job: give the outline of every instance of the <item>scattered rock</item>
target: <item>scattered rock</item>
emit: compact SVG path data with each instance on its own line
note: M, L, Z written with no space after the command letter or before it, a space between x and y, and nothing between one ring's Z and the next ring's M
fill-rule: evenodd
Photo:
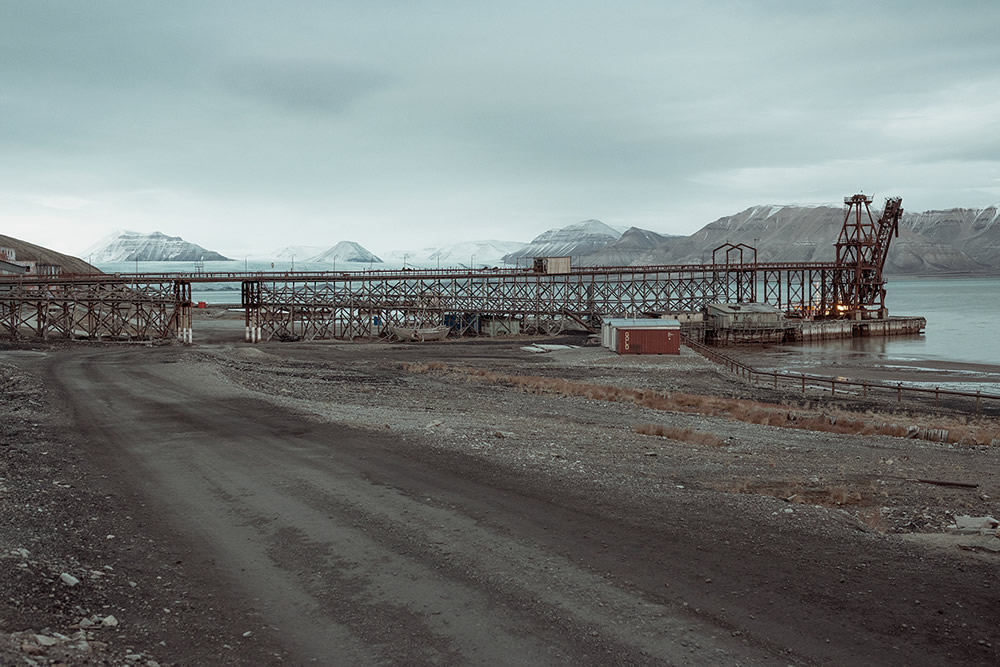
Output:
M975 517L967 515L956 515L954 524L947 527L950 532L961 534L997 534L997 528L1000 527L1000 522L991 516L985 516Z
M80 583L79 579L70 574L66 573L62 573L60 576L60 580L66 585L70 587L76 586Z

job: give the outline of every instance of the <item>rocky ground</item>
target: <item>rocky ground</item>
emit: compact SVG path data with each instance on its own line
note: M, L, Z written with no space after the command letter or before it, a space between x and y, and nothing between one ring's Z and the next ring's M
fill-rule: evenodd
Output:
M169 346L149 351L199 377L210 377L313 420L394 435L401 442L476 461L484 469L522 477L525 486L548 486L596 507L633 508L640 515L668 502L678 512L697 507L755 522L775 534L807 535L814 543L848 551L853 543L880 544L887 562L905 567L917 548L923 568L995 573L1000 547L995 524L971 524L963 531L951 529L962 516L1000 517L1000 450L987 444L953 444L878 435L863 436L746 423L729 415L657 410L595 392L589 397L517 385L511 378L560 378L570 385L613 386L774 403L787 409L825 414L840 410L871 420L926 425L943 418L900 406L832 399L817 390L806 394L749 386L688 350L678 357L620 357L594 347L556 348L543 352L522 349L533 342L579 344L572 340L468 341L421 344L274 343L254 346L212 341L191 347ZM0 663L125 665L278 663L283 656L279 638L256 638L236 610L215 608L207 575L194 564L174 560L175 549L147 511L140 490L123 488L103 473L105 463L74 439L74 416L61 410L60 396L48 390L45 370L48 360L73 350L28 345L0 352ZM942 609L936 630L920 617L920 632L960 636L956 662L995 661L995 635L963 634L963 627L989 625L989 619L962 619L962 600L924 601ZM774 546L758 542L750 525L738 542L748 555L772 553ZM651 426L690 434L680 439L639 433ZM992 430L997 423L952 415L948 418ZM920 606L917 591L902 592ZM845 581L843 572L831 572L831 580Z

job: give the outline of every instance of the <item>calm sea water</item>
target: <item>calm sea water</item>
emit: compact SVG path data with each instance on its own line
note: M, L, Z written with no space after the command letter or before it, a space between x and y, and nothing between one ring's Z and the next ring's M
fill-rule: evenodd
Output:
M1000 278L983 279L890 279L887 288L887 305L891 315L924 316L928 320L925 334L917 336L859 338L781 347L806 366L810 357L827 357L838 354L857 359L869 358L880 363L888 363L894 360L911 362L928 361L943 361L1000 365ZM355 271L371 268L366 264L340 263L336 265L285 261L273 262L247 261L205 262L202 268L204 272L336 270ZM196 271L194 262L126 262L99 266L106 272L163 272ZM240 297L239 286L234 284L196 285L193 294L194 300L212 303L239 303Z
M858 338L790 346L803 357L828 355L836 351L855 357L868 357L879 362L904 361L910 362L937 361L1000 365L1000 279L891 279L887 285L887 306L891 315L923 316L928 320L924 335L912 336Z

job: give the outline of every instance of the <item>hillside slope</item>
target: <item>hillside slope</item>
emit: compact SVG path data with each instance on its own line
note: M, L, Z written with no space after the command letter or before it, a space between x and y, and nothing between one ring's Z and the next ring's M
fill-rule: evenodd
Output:
M8 236L0 235L0 246L15 249L17 261L33 261L61 265L64 273L102 273L99 269L78 258L58 252Z

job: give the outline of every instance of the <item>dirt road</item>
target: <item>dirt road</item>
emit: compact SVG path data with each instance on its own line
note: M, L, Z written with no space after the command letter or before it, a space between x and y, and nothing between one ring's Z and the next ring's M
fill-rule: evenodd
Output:
M387 394L353 395L358 411L386 409L386 428L357 428L353 420L319 420L231 381L174 349L85 349L55 352L37 363L68 406L66 413L90 468L129 511L118 522L135 531L133 570L152 598L177 598L166 612L150 606L133 619L147 637L164 642L149 650L162 662L189 664L213 658L229 664L970 664L991 662L998 618L996 562L973 558L962 561L836 520L818 508L795 509L806 521L791 521L770 502L748 497L705 503L705 496L660 479L653 497L589 487L547 471L435 446L434 437L393 427L391 378L370 370L369 384L385 383ZM497 413L517 408L501 390L476 397ZM567 423L576 420L572 399L564 398ZM349 388L327 399L348 402ZM169 564L138 567L141 559ZM353 352L340 350L346 365Z

